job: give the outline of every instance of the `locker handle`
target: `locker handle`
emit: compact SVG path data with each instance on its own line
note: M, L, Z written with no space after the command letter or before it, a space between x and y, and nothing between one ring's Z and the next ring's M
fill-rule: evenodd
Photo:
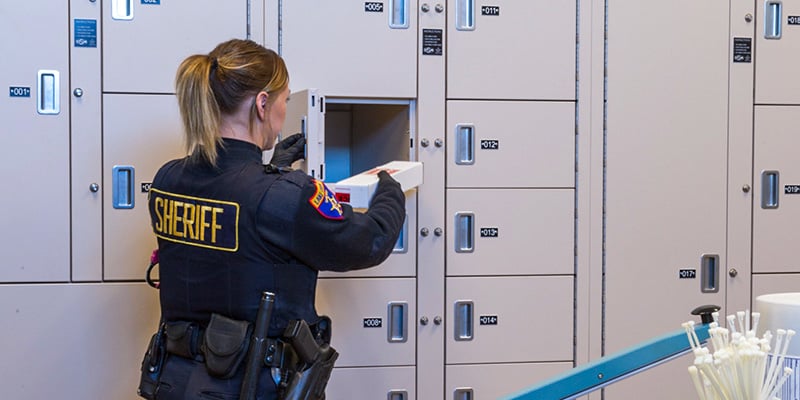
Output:
M455 251L458 253L470 253L474 251L474 213L470 212L458 212L455 216Z
M392 390L388 392L387 396L387 400L408 400L408 392L405 390Z
M765 4L764 37L767 39L780 39L782 34L782 0L766 0Z
M475 30L475 5L474 0L456 0L456 29L462 31L470 31Z
M472 165L475 161L475 126L472 124L456 124L456 140L455 163L458 165Z
M462 387L460 388L456 388L454 392L453 399L456 400L473 400L473 388Z
M457 341L469 341L473 339L473 329L474 325L473 320L473 308L474 310L473 302L469 300L461 300L455 302L454 323L454 339Z
M405 343L408 338L408 306L407 302L390 302L388 305L388 325L387 329L388 333L388 342L393 343Z
M112 19L119 20L133 20L133 0L112 0L111 5L111 13Z
M761 178L761 209L777 209L779 206L779 171L762 171Z
M135 197L134 196L134 183L135 179L133 166L114 166L112 169L112 204L114 209L130 209L134 208Z
M704 254L701 259L701 293L717 293L719 290L719 256L715 254Z
M409 25L409 0L389 0L389 27L393 29L408 29Z
M37 82L39 86L37 92L38 96L37 105L37 111L39 114L50 115L55 115L60 113L60 86L59 71L55 70L39 70L37 74L38 76Z
M408 228L408 213L405 217L404 223L399 236L394 248L393 249L392 253L408 253L408 234L407 236Z

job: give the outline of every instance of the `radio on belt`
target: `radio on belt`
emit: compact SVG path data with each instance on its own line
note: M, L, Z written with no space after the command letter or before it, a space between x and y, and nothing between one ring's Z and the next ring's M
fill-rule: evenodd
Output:
M415 188L423 183L423 167L421 162L403 161L392 161L335 183L333 188L338 202L350 204L354 209L367 208L371 199L378 185L378 172L384 170L399 182L403 191L407 192Z

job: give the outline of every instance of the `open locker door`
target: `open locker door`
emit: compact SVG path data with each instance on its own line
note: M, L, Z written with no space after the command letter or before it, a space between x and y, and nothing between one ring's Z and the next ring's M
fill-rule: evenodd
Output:
M302 169L315 179L325 180L325 132L324 99L316 89L308 89L297 92L292 92L287 105L285 122L279 140L298 132L303 133L306 139L306 149L305 160L296 161L292 167L296 169ZM266 151L264 155L264 162L268 163L272 156L272 151Z

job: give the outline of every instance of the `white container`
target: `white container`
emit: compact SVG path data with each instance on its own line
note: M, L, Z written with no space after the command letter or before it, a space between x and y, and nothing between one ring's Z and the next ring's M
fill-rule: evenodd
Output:
M335 183L332 188L336 194L338 202L350 204L353 208L360 209L368 208L369 204L378 184L379 179L377 175L379 171L383 170L389 173L393 178L399 182L403 191L407 192L417 187L423 183L423 168L421 162L403 161L392 161Z
M759 324L759 336L767 330L771 331L774 337L778 329L793 330L800 333L800 293L775 293L758 296L755 301L754 310L761 313ZM800 400L800 337L796 334L791 340L782 367L788 367L793 370L792 374L778 391L777 396L783 400ZM770 355L769 360L775 355Z

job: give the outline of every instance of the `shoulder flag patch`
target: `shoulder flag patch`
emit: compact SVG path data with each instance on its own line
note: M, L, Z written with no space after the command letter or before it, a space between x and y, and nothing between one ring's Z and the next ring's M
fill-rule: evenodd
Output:
M309 199L309 203L324 217L328 219L339 220L343 219L343 214L341 206L336 199L334 194L323 182L313 179L313 181L316 187L316 193Z

